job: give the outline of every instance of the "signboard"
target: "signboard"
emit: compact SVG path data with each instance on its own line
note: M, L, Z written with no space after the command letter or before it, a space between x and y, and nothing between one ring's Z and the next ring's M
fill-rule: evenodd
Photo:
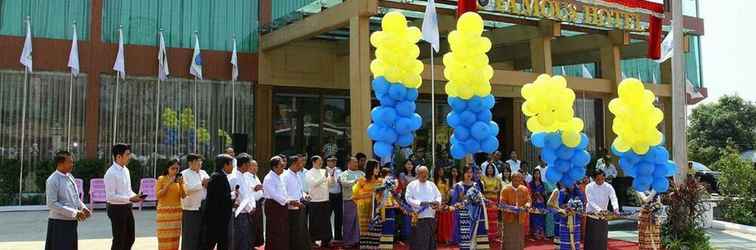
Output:
M563 22L630 31L645 31L645 29L641 24L641 13L630 12L607 6L600 6L583 3L580 7L575 1L565 0L478 0L479 9L489 11L507 14L539 18L543 18Z

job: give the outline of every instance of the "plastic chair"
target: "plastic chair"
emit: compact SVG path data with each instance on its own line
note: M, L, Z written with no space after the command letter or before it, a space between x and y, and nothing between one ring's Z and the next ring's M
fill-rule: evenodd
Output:
M77 178L74 179L74 180L77 190L78 191L80 200L84 201L83 200L84 193L83 184L83 179Z
M153 178L144 178L140 180L139 190L139 194L140 193L147 196L143 201L139 203L139 210L142 210L143 205L144 201L149 201L156 202L157 200L155 187L157 183L157 179Z
M106 197L106 193L104 179L102 178L92 178L90 181L89 195L90 199L90 208L94 210L94 204L95 202L100 203L105 203L107 202Z

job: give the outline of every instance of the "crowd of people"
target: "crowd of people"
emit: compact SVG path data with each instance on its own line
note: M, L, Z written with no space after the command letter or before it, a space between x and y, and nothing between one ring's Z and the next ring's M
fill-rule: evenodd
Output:
M502 154L497 151L480 164L470 159L462 169L449 165L439 165L432 169L424 165L425 160L414 156L396 165L380 163L359 153L346 159L346 169L341 169L335 156L276 155L269 160L270 170L261 181L258 176L258 163L245 153L237 154L230 148L214 158L215 168L211 175L202 169L203 156L190 153L186 158L188 167L182 171L178 160L170 160L157 182L156 231L159 249L253 249L263 246L268 250L308 249L334 247L368 249L393 249L396 244L406 245L411 249L436 249L437 244L457 246L461 249L490 249L493 245L505 249L524 249L527 240L554 239L557 249L607 249L607 217L619 215L619 206L613 186L605 181L605 169L614 167L608 162L582 181L572 186L553 185L545 181L546 164L541 162L532 170L512 152L509 160L501 161ZM46 249L77 249L76 223L87 219L92 213L79 198L72 176L73 157L69 152L61 151L55 155L56 171L47 179L47 200L50 210ZM131 249L135 239L132 205L143 200L145 195L133 193L127 165L130 159L130 145L117 144L112 147L113 163L104 175L107 203L106 210L111 222L113 238L111 249ZM645 205L641 215L641 249L658 247L659 229ZM640 196L646 205L657 201L655 193L645 193Z

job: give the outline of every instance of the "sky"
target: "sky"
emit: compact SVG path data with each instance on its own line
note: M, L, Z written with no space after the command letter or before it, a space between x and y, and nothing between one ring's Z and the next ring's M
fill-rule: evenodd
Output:
M701 103L715 102L720 96L736 94L749 101L756 102L756 42L756 32L756 25L753 21L756 7L756 0L699 0L700 15L704 20L704 34L701 38L703 77L704 87L708 88L709 97Z

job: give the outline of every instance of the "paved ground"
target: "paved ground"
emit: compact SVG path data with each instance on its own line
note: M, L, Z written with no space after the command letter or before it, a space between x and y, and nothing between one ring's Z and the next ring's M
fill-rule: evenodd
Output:
M46 234L47 212L43 211L36 212L0 212L0 250L36 250L44 248L44 241ZM108 218L103 210L97 210L89 221L79 224L80 250L97 250L106 249L110 246L111 232ZM157 249L157 241L155 237L155 210L138 211L134 210L137 229L137 239L133 249ZM712 244L716 249L756 249L756 235L747 235L737 232L714 230L708 230ZM629 241L637 242L637 233L631 223L622 223L611 226L610 238Z

